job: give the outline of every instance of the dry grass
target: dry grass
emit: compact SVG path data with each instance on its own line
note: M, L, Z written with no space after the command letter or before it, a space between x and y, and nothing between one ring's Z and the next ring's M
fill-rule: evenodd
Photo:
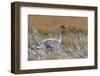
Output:
M79 28L71 27L67 27L67 28L64 33L63 35L63 39L61 47L53 49L55 51L48 51L48 49L44 47L40 48L38 48L37 43L38 45L40 41L48 37L48 38L55 37L57 33L57 30L49 32L44 32L40 30L33 27L34 26L29 26L28 35L28 60L45 60L60 59L76 59L83 58L87 58L88 54L88 46L86 45L88 45L87 41L88 43L87 38L88 40L87 35L87 31L83 31ZM56 45L53 45L52 43L52 45L56 47Z

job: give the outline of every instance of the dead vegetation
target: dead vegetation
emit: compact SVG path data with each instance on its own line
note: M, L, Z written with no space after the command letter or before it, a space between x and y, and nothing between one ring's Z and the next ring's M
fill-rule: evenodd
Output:
M67 27L66 31L64 32L63 39L61 47L53 49L55 51L48 51L48 49L44 47L40 48L42 47L38 48L40 47L36 45L42 40L46 38L44 37L46 37L50 38L55 37L56 33L52 32L49 32L45 34L43 34L37 29L32 26L29 26L28 29L28 60L45 60L60 59L76 59L83 58L87 58L88 54L88 43L87 38L88 40L87 35L87 31L82 31L81 29L72 27ZM56 45L53 45L52 43L52 45L56 47Z

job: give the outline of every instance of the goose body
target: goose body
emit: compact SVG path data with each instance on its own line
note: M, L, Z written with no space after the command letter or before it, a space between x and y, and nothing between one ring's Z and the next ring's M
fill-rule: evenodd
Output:
M62 25L59 27L59 30L57 38L47 38L43 40L39 43L41 46L39 46L40 48L44 47L48 49L49 50L54 51L54 50L59 48L61 46L62 40L62 32L65 27Z

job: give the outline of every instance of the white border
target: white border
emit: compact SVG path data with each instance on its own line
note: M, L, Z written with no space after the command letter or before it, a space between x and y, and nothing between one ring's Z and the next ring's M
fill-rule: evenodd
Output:
M20 48L20 68L21 70L30 69L36 69L49 68L64 67L68 67L83 66L94 65L94 11L82 10L66 9L48 8L32 7L21 7L20 10L20 32L21 30L20 35L20 45L21 43ZM88 17L88 58L86 59L72 59L56 60L46 60L40 61L42 60L38 61L28 61L28 14L39 15L52 15L56 16L54 15L59 16L75 16Z

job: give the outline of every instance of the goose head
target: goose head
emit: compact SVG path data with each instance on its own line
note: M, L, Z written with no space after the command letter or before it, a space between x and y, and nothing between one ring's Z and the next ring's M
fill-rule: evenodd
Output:
M59 32L63 34L65 32L66 28L64 25L60 25L59 28Z
M60 25L59 28L62 29L66 29L64 25Z

